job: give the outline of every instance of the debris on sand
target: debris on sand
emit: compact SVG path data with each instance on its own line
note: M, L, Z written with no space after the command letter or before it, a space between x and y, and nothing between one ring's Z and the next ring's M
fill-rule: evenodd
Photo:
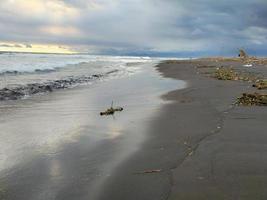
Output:
M236 71L231 68L223 67L219 67L221 68L217 68L215 72L213 77L219 80L226 80L243 81L255 81L256 78L254 76L247 74L239 72Z
M100 115L112 115L116 112L119 111L123 111L123 108L122 107L114 108L110 107L112 108L110 108L103 112L100 112Z
M176 60L168 60L164 62L167 64L178 64L182 61Z
M238 80L238 73L234 71L234 70L230 68L220 67L219 69L218 67L214 74L214 77L220 80Z
M248 59L247 60L245 63L251 63L257 65L266 65L267 63L267 59L265 58L261 58L251 57Z
M253 105L262 106L267 106L267 94L262 94L256 93L250 94L252 93L243 93L242 97L239 97L236 103L236 105L253 106Z
M241 49L240 48L238 57L245 59L249 57L245 51L246 50Z
M253 87L255 87L260 90L261 89L267 89L267 80L266 79L264 80L258 80L254 83L256 84L253 84Z
M199 65L201 66L197 66L195 67L199 69L203 69L208 68L206 69L212 68L216 68L216 66L212 65Z
M109 108L105 111L104 112L100 112L101 117L103 115L113 115L115 112L119 111L123 111L123 109L124 108L120 107L113 108L113 101L110 108Z
M255 65L263 65L267 64L267 59L265 58L258 58L253 56L249 56L245 51L246 50L241 49L239 50L239 54L238 56L245 65L243 66L247 67L251 67Z
M161 169L150 169L152 170L147 170L140 172L136 173L139 174L145 174L154 173L158 173L162 171Z

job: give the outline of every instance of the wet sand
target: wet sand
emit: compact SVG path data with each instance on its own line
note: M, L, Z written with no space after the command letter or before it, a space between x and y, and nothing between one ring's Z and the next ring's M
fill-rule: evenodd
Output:
M260 66L245 68L238 62L214 62L202 60L182 61L170 64L162 63L156 67L164 76L187 81L187 88L170 92L162 97L173 102L163 106L154 119L150 123L149 138L136 153L121 165L111 177L107 180L100 199L154 200L161 199L198 200L223 199L231 200L242 199L267 199L266 189L267 183L267 161L266 157L267 147L267 127L266 123L267 117L267 109L263 107L240 107L232 105L242 92L255 91L251 83L239 81L220 81L206 76L202 71L195 66L209 65L218 66L229 66L241 70L248 71L266 76L267 72L266 66ZM134 173L148 170L162 170L154 173Z
M238 62L215 62L204 60L191 60L172 63L165 62L157 66L158 71L165 77L187 81L187 87L181 90L182 83L160 77L152 71L128 79L115 81L111 84L105 83L100 87L81 90L64 91L61 95L46 96L47 100L37 100L35 109L28 109L26 105L35 106L32 102L21 107L15 105L15 110L22 110L20 115L11 107L11 111L22 118L28 119L27 111L32 111L28 116L39 116L37 109L43 108L45 113L49 112L46 108L52 108L53 113L43 118L52 120L42 125L43 129L52 125L60 126L57 131L68 127L70 123L64 123L66 115L72 121L77 118L77 128L69 129L72 136L65 138L66 130L58 138L61 143L54 148L38 153L30 146L33 155L25 157L15 156L20 162L2 171L1 182L2 187L1 194L5 195L10 199L95 199L108 200L112 199L129 200L150 200L165 199L194 200L225 199L229 200L244 199L267 199L267 161L266 157L267 147L266 125L267 111L265 107L240 107L231 105L243 92L255 91L251 83L239 81L222 81L211 78L202 73L203 69L195 68L202 65L228 66L262 75L266 77L267 73L266 66L261 66L245 68ZM97 109L93 112L92 107L101 108L108 104L110 97L127 109L113 118L99 118ZM19 129L25 121L18 125L16 120L12 126L5 126ZM161 100L156 97L165 93ZM40 118L32 117L33 123ZM36 130L42 130L37 124ZM25 149L20 147L17 152ZM5 122L6 117L0 121ZM55 113L60 113L58 117Z
M243 67L241 63L237 62L214 62L202 60L203 61L183 62L175 64L164 64L159 66L159 70L166 76L189 81L189 87L181 91L174 91L165 96L166 98L178 101L177 103L166 107L167 113L172 113L175 118L170 126L177 132L176 139L180 146L184 146L187 149L185 154L176 158L176 162L171 171L171 188L168 199L192 200L217 199L225 199L229 200L244 199L267 199L267 194L266 190L267 182L267 161L266 157L267 145L267 111L266 107L254 107L232 106L231 104L244 92L260 92L251 87L252 83L237 81L222 81L213 79L203 74L203 70L196 69L196 66L206 65L223 66L230 66L235 69L256 74L266 78L267 76L267 66L259 66L255 65L249 68Z
M148 138L147 131L149 123L156 115L161 106L168 102L159 99L160 95L174 89L184 87L184 82L161 78L151 64L145 64L139 72L129 77L123 77L76 88L63 90L41 95L37 95L27 99L14 101L3 101L0 105L0 127L1 131L0 152L0 199L15 200L45 200L60 199L64 200L83 199L97 199L102 192L105 183L123 161L135 153ZM100 116L99 112L105 110L114 100L114 106L124 106L124 111L111 116Z

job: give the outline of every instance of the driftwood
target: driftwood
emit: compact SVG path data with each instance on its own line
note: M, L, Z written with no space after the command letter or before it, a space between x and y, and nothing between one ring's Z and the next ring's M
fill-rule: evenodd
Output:
M238 56L244 64L253 66L254 65L266 65L267 63L267 59L265 58L258 58L253 56L249 56L245 51L246 50L241 49L239 50L239 54Z
M239 51L239 55L237 55L241 58L248 58L248 56L246 52L244 51L246 50L240 49Z
M112 107L103 112L100 112L100 115L112 115L117 111L123 111L123 108L122 107L112 108Z
M105 111L104 112L100 112L101 117L103 115L113 115L115 112L119 111L123 111L123 109L124 108L120 107L113 108L113 101L110 108L109 108Z
M144 174L157 173L162 172L162 169L152 169L151 170L147 170L140 172L135 173L137 174Z

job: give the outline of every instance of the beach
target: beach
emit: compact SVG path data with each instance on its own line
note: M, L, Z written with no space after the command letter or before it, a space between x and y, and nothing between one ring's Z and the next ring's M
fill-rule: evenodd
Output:
M179 141L179 145L191 148L184 154L176 159L175 167L171 170L172 176L171 190L169 199L266 199L266 192L265 188L267 183L266 174L266 161L265 157L266 149L266 123L267 111L265 107L236 106L232 105L243 92L254 91L258 91L251 87L251 83L239 81L226 81L216 80L201 74L201 69L195 68L198 66L230 66L236 69L252 72L266 77L266 66L256 66L244 69L242 62L221 62L201 61L172 64L167 64L159 66L159 70L165 75L169 77L179 78L188 81L190 86L182 91L171 92L165 96L168 99L177 100L183 103L175 103L173 108L169 107L168 113L176 109L176 113L182 113L182 115L176 115L177 119L173 122Z
M98 199L103 192L104 185L118 167L126 160L139 150L148 137L147 131L149 124L163 104L169 102L161 100L160 95L172 90L185 87L185 82L162 78L154 67L154 63L141 62L127 62L125 67L130 74L120 70L121 64L114 67L120 71L108 78L102 77L97 80L93 79L89 84L82 84L63 89L55 89L51 92L39 93L22 99L1 101L1 113L0 117L1 139L0 199L18 199L22 200L53 199ZM39 76L48 76L52 73L65 74L64 68L53 72L37 73L9 75L14 79L20 80L20 76L26 77ZM100 112L105 110L111 106L112 100L114 107L121 106L125 110L110 116L100 116ZM91 62L85 68L83 63L65 68L69 71L74 71L78 69L91 73ZM37 84L44 85L49 81L44 81ZM133 173L142 169L135 169ZM71 79L76 80L76 75ZM115 70L112 68L107 70Z
M201 68L208 66L220 67L225 66L266 76L266 66L256 66L249 68L245 68L243 62L233 61L218 61L207 59L167 62L158 65L157 68L164 76L187 81L187 85L185 89L172 91L161 97L173 102L163 106L155 119L151 122L149 132L150 138L135 155L131 157L122 165L108 182L101 199L182 199L186 200L215 199L266 199L266 163L265 154L267 149L266 126L267 111L265 107L249 106L237 106L233 105L236 100L243 92L256 91L249 82L237 81L225 81L217 80L206 75ZM144 172L139 174L131 173L134 171Z
M233 104L242 93L257 91L249 81L230 81L218 80L210 76L208 71L223 66L267 77L266 65L246 67L238 60L195 59L190 60L163 61L157 65L152 63L143 65L138 73L130 76L117 78L110 80L59 91L15 101L5 101L1 103L1 132L2 142L1 147L3 152L1 161L0 198L5 199L35 200L44 199L93 199L105 200L110 199L144 200L179 199L183 200L232 199L266 199L267 174L265 154L267 150L266 124L267 110L265 106L238 106ZM111 98L116 106L122 106L125 110L112 116L100 116L99 112L110 106Z
M267 22L267 0L237 0L233 1L195 0L187 1L179 0L12 0L0 0L0 200L267 200Z

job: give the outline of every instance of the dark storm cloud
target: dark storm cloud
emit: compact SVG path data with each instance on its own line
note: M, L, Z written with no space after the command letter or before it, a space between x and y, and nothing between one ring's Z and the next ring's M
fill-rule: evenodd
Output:
M222 1L206 0L129 0L30 0L7 0L0 3L0 41L9 41L22 42L29 41L32 43L53 43L63 45L70 45L73 49L77 50L101 53L112 52L110 53L129 54L139 52L155 54L162 53L170 53L201 52L209 52L215 54L226 54L231 53L242 47L250 50L255 53L257 50L261 53L266 50L267 40L267 0L226 0ZM31 14L27 9L31 6L36 8Z

